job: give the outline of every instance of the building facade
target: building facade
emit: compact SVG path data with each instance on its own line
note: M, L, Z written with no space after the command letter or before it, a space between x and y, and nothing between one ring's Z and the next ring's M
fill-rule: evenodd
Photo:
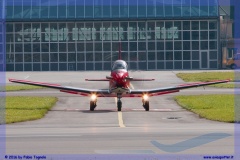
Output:
M79 71L86 70L109 70L113 61L118 58L119 43L121 42L122 57L128 64L130 69L135 70L195 69L217 69L221 67L221 55L219 43L219 17L218 4L217 0L80 0L57 0L53 1L49 0L7 0L6 5L6 67L7 71L62 71L75 70Z

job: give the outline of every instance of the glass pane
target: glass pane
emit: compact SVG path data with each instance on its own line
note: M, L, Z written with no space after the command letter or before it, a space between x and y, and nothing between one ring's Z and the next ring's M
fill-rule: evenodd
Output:
M144 42L139 42L138 45L138 50L146 51L146 43Z
M181 51L178 51L174 52L174 60L182 60L182 52Z
M182 2L182 16L187 17L189 17L191 12L190 13L191 9L191 0L185 0L183 1Z
M110 10L111 10L110 0L103 0L103 17L111 17L111 16L110 12L111 14Z
M173 50L173 42L171 41L167 41L166 44L166 50Z
M192 41L192 49L195 50L199 50L199 41Z
M217 39L217 31L209 31L209 39Z
M216 60L218 56L217 53L217 51L210 51L210 55L209 55L211 60Z
M173 69L173 61L167 61L166 64L166 69Z
M50 53L50 62L58 62L58 53Z
M148 52L148 60L152 61L151 60L153 61L154 60L156 59L155 56L155 52Z
M68 0L67 3L68 7L67 5L67 18L75 18L75 14L76 10L75 11L76 4L75 6L76 1L75 3L76 0Z
M203 40L208 40L208 31L200 31L200 39Z
M166 60L173 60L173 52L171 52L167 51L166 54Z
M192 24L192 30L199 30L199 21L193 21L191 22Z
M159 17L164 17L164 3L160 1L156 1L156 16Z
M209 28L210 30L214 30L217 29L217 22L215 21L210 21L209 24Z
M84 13L85 9L84 4L84 0L76 0L76 17L79 18L84 18Z
M201 49L203 50L207 50L208 48L208 41L201 41Z
M210 49L217 49L217 41L210 41L209 44Z
M137 17L137 5L135 4L131 4L133 5L129 5L129 17Z
M40 55L42 56L42 62L49 62L49 54L48 53L44 53Z
M49 6L49 17L52 18L57 18L57 14L58 8L57 6Z
M24 54L24 62L32 62L32 54Z
M183 60L191 60L191 56L190 51L183 51Z
M157 60L165 60L164 57L164 52L157 52Z
M138 0L138 17L146 17L146 0Z
M198 17L200 13L199 2L201 0L191 0L191 16L193 16Z
M182 41L175 41L174 44L174 50L182 50Z
M208 30L208 21L200 21L200 26L201 30Z
M182 10L181 4L173 4L173 9L174 17L181 17L182 15L181 16L182 12L181 14Z
M173 15L173 9L171 4L165 4L165 17L172 17Z
M155 17L156 13L154 12L156 12L156 8L155 1L153 1L147 0L147 17Z
M93 0L86 0L85 3L85 17L88 18L93 18L93 7L94 5Z
M182 61L175 61L174 64L174 69L182 69Z
M190 30L190 21L183 21L183 30Z
M151 70L153 69L154 71L156 68L156 63L154 62L148 62L148 69Z
M183 44L183 50L190 50L190 41L184 41Z
M192 60L199 60L199 51L192 51Z
M120 17L128 17L128 0L120 0Z
M199 31L192 31L192 40L199 40Z
M139 61L146 61L146 52L140 52L139 51L138 56Z
M59 53L59 61L62 62L67 62L67 54L65 53Z
M111 9L112 17L119 17L120 10L119 1L119 0L111 0Z
M208 1L210 0L201 0L200 3L200 15L203 16L208 16L209 15L208 10Z

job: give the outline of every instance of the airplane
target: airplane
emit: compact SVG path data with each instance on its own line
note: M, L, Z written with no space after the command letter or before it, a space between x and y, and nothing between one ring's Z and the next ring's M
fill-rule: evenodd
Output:
M122 106L121 98L126 97L141 97L142 99L143 107L145 111L149 111L149 97L161 95L178 92L183 89L186 89L196 87L209 85L222 83L226 83L230 81L229 79L225 80L220 80L205 82L199 82L183 84L175 86L161 88L149 89L131 89L130 82L135 81L152 81L155 79L140 79L134 78L129 76L128 67L127 63L121 59L121 51L119 48L119 55L118 59L113 63L110 76L108 76L104 79L84 79L87 81L109 81L109 89L94 89L80 88L68 86L63 86L59 84L55 84L39 82L29 81L27 80L9 79L10 82L25 84L46 87L61 90L59 91L71 94L75 94L83 96L90 96L90 111L94 111L97 105L97 97L117 97L117 110L121 112Z

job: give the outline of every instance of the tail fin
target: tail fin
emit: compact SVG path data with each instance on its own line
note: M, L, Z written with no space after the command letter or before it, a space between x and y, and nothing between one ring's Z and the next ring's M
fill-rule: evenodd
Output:
M121 60L122 59L121 54L121 50L122 50L121 46L121 42L119 42L119 49L118 60Z

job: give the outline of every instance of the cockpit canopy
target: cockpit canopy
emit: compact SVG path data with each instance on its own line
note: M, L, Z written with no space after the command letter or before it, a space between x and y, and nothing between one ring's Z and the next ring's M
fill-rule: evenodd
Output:
M115 61L112 67L112 70L118 70L122 69L127 70L127 63L126 62L121 60L116 60L118 61Z

